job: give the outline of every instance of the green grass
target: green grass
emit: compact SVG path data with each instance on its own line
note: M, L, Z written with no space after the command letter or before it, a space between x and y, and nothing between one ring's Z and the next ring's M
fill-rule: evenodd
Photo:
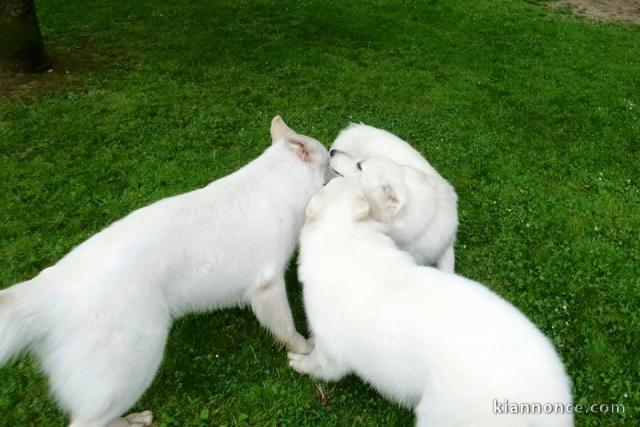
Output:
M0 100L0 287L29 278L67 253L72 247L126 213L159 198L196 188L231 172L259 154L269 144L268 125L271 117L279 113L296 129L329 143L349 121L361 121L391 130L413 143L455 187L460 197L460 228L457 248L459 273L484 283L514 303L553 339L574 381L576 403L618 402L626 405L625 415L578 415L578 426L634 426L640 414L640 27L622 24L593 24L546 8L543 2L506 1L348 2L292 1L130 2L41 0L37 2L48 49L60 60L36 91L17 89ZM412 414L389 403L353 377L334 385L317 384L287 368L286 357L247 310L235 309L186 318L175 323L160 372L136 408L154 410L161 426L240 425L411 425ZM46 381L30 358L22 357L0 369L0 426L63 425L66 419L47 395ZM301 330L304 326L299 287L293 267L288 276L289 291Z

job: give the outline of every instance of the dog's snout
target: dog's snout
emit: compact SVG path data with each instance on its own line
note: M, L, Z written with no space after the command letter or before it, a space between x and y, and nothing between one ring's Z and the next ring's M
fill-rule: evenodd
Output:
M337 152L337 150L333 149L332 148L329 152L330 157L333 157Z

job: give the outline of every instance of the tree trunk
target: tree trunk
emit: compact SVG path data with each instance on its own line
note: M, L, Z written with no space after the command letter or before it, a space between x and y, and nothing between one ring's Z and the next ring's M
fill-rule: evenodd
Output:
M34 0L0 0L0 66L15 71L40 72L49 68L50 62L45 50L36 14Z

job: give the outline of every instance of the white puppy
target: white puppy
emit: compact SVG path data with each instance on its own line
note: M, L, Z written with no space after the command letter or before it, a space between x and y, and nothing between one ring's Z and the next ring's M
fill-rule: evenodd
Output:
M455 263L454 246L458 223L457 206L457 196L452 186L413 148L405 141L386 131L362 124L352 124L340 133L330 149L331 167L335 174L343 176L359 176L367 198L371 205L373 218L388 225L388 233L400 248L407 251L421 264L434 265L444 271L453 272Z
M310 355L289 354L290 365L296 370L322 380L333 381L353 372L388 398L414 410L419 426L467 427L472 426L497 427L572 426L572 414L501 414L502 409L496 403L551 404L571 405L571 382L551 342L517 309L482 285L457 275L418 265L406 252L400 251L384 232L384 225L370 218L370 206L357 180L337 177L312 198L307 208L307 219L302 231L299 258L299 277L304 287L304 304L316 346Z
M63 408L71 413L73 427L150 425L153 416L148 412L117 418L135 403L151 382L160 363L172 319L189 312L250 304L258 320L292 351L307 353L312 348L295 329L286 294L284 273L297 241L304 219L304 209L311 196L324 184L328 166L328 152L317 140L292 132L278 115L271 123L273 143L262 155L238 171L199 190L162 200L134 212L103 230L75 248L55 265L44 270L36 277L0 292L0 365L24 348L32 349L48 376L53 394Z

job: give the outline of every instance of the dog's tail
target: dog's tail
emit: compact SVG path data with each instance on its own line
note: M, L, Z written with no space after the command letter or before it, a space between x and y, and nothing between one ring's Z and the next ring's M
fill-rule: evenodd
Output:
M40 312L42 304L38 303L32 299L33 291L36 284L32 281L22 282L4 290L0 290L0 367L10 359L30 345L39 334L43 327L43 320Z

